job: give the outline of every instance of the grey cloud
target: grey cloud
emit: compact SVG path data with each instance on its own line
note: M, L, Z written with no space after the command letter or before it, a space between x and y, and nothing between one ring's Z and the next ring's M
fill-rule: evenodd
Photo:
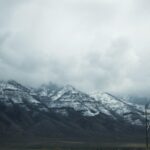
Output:
M38 0L16 0L12 2L11 0L0 0L0 55L0 79L14 79L26 84L32 84L36 86L50 81L61 84L71 84L84 91L100 90L105 91L112 92L116 94L136 94L140 93L144 95L148 95L150 76L149 67L150 63L148 58L150 45L149 42L149 28L150 22L147 20L148 12L142 13L142 17L138 17L138 13L147 6L148 1L133 0L129 0L122 2L118 0L111 1L107 0L61 0L63 1L46 0L42 1Z

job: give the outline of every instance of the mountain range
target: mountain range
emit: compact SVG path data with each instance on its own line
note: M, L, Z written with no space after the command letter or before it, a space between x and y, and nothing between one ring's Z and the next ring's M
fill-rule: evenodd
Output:
M20 137L37 137L60 138L91 138L95 139L99 138L104 139L113 138L114 139L124 137L143 136L144 130L145 121L144 114L144 105L129 102L129 96L127 100L123 98L119 98L109 93L99 91L93 92L89 94L83 92L77 89L70 85L62 86L57 85L52 83L35 88L31 87L27 87L13 80L7 81L0 81L0 137L13 137L11 138Z

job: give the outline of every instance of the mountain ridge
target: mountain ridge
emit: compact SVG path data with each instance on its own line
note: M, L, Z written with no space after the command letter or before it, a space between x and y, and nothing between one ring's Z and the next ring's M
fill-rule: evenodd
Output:
M84 137L93 135L101 136L104 134L114 134L115 131L116 135L125 131L129 131L132 127L142 130L144 123L144 118L141 113L140 107L135 106L127 103L121 100L110 94L100 92L94 95L92 94L90 95L79 90L69 85L63 87L53 84L43 85L38 88L29 88L24 86L20 84L15 81L0 81L0 106L1 110L0 117L0 127L4 129L0 135L11 135L12 131L15 135L20 134L29 134L43 136L55 137L74 136L82 136ZM45 131L49 130L49 132Z

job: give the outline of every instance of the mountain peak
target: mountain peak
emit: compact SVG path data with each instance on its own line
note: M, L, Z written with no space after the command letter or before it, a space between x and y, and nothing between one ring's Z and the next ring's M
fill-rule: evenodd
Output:
M68 84L64 86L63 89L69 91L78 91L71 85Z
M1 89L15 90L27 92L31 91L30 90L24 86L14 80L10 80L6 81L5 80L1 80L0 83L0 89L3 90Z

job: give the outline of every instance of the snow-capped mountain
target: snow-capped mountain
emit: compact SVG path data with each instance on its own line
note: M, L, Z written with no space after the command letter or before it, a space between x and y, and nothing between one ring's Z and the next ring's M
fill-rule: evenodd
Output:
M47 93L45 94L40 94L42 102L46 104L49 108L53 108L56 112L61 114L68 115L67 109L70 108L74 109L76 111L80 112L83 116L87 116L91 117L92 116L96 116L102 113L114 119L118 119L118 117L119 117L127 121L132 124L141 125L143 124L144 119L143 117L144 107L140 105L132 105L134 104L128 102L124 102L123 100L116 97L108 93L98 92L93 92L93 93L89 95L80 91L76 89L70 85L65 85L67 86L56 88L56 87L52 90L51 94L45 91L50 90L48 89L43 88L40 93Z
M143 116L144 108L142 105L135 105L131 103L124 101L123 100L112 95L108 93L100 92L93 92L91 95L91 97L95 98L96 101L100 101L103 107L107 109L108 111L109 109L110 114L115 116L118 117L118 116L122 117L126 120L130 122L131 124L135 124L142 125L143 120Z
M15 103L19 103L23 105L25 100L33 105L42 105L42 104L46 105L46 107L55 109L56 111L61 113L63 109L66 115L67 113L67 108L71 108L78 112L82 113L83 116L94 116L98 115L102 113L111 117L115 119L119 116L124 118L125 119L129 119L133 124L137 122L139 123L140 121L142 112L144 111L142 106L140 105L134 105L128 102L124 102L123 100L116 97L108 93L100 92L93 92L93 93L89 95L80 91L76 89L70 85L67 85L63 87L60 87L54 84L50 83L47 85L43 85L37 89L26 88L26 87L14 81L10 80L11 81L1 81L0 84L0 96L1 100L5 101L7 105L8 104ZM132 121L132 114L137 115L139 115L136 121L135 117ZM130 115L130 120L129 118Z
M84 135L93 133L99 131L102 133L110 130L113 132L122 132L122 126L124 126L124 130L130 126L134 125L142 127L144 120L142 113L143 111L143 107L139 105L134 105L128 102L126 102L108 93L99 92L95 92L90 95L80 91L70 85L67 85L63 87L50 83L47 85L43 85L38 88L32 88L26 87L20 84L15 81L9 80L11 81L0 81L0 127L5 128L10 131L15 130L24 132L24 128L37 133L40 131L40 134L48 134L45 128L51 132L56 131L60 136L60 131L64 136L66 132L69 134L71 130L75 135L81 133ZM79 130L77 131L72 131L73 127ZM89 128L90 132L87 132L86 128ZM13 126L9 129L9 125Z
M76 111L80 112L84 115L82 116L95 116L99 114L100 113L109 114L108 110L101 106L101 102L96 102L94 98L91 97L87 94L80 91L69 85L67 85L57 91L55 94L55 95L49 97L49 101L46 101L45 103L49 108L53 108L57 109L57 112L64 110L66 113L64 114L67 114L67 108L71 108L75 110Z
M29 104L31 107L31 105L35 107L38 107L39 110L46 110L46 108L36 99L31 95L30 94L30 89L29 89L22 85L12 80L8 80L10 81L5 82L7 81L0 81L0 102L4 105L12 107L15 105L19 105L20 107L24 108L29 111L32 111L32 108L29 107Z

